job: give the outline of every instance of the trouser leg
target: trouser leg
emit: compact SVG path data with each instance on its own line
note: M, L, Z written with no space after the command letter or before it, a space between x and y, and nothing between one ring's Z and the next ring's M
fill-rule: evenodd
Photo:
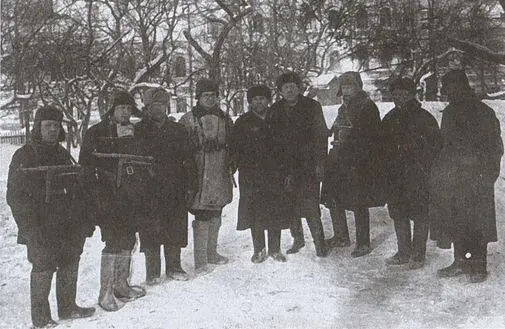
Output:
M268 250L269 254L279 253L280 252L280 248L281 230L277 229L268 229Z
M260 225L252 225L251 230L254 252L257 253L261 252L265 247L265 233L263 227Z
M416 261L421 261L425 259L426 251L426 245L428 237L429 227L429 220L415 220L414 223L412 243L412 256Z
M217 252L218 238L221 225L222 221L221 216L215 216L210 221L208 238L208 242L207 253L208 263L219 265L222 265L228 263L229 259L221 255Z
M411 252L411 227L410 220L406 218L399 218L394 220L394 226L397 239L398 253L398 257L408 260L410 256Z
M320 257L325 257L329 254L325 244L324 237L324 232L321 220L320 218L307 218L307 222L312 235L315 246L316 251L316 255Z
M105 252L103 250L101 258L100 279L100 283L99 304L104 310L109 311L116 311L120 309L124 306L124 302L115 297L114 291L116 274L115 272L117 255L118 254Z
M30 276L30 286L31 308L31 314L32 322L35 327L41 327L54 322L51 317L50 305L48 299L54 270L39 271L32 269Z
M151 246L145 249L144 254L145 254L146 276L146 283L151 284L156 282L156 280L160 278L161 274L161 263L160 246L159 245L155 246Z
M287 251L288 254L291 254L296 253L302 248L305 246L305 243L302 223L301 218L296 218L291 221L290 226L290 231L291 235L293 238L293 244Z
M366 246L370 247L370 223L369 208L359 208L354 211L355 222L356 228L356 245L360 247Z
M345 242L350 241L347 221L345 209L338 207L334 206L330 208L330 213L332 220L334 235L338 240Z

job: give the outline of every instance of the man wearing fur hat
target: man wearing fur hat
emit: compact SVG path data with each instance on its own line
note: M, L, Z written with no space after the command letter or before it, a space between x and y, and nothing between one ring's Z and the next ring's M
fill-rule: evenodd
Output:
M320 193L320 183L323 177L324 163L327 152L328 129L326 125L321 106L318 102L302 95L302 82L299 76L291 71L279 76L276 82L277 87L281 95L282 99L273 104L271 108L269 121L273 132L273 141L276 146L276 155L282 163L282 170L286 174L284 185L287 193L291 195L296 218L292 221L290 229L294 240L292 247L286 253L297 253L305 244L301 218L305 216L313 238L317 256L326 257L328 253L324 240L324 236L319 205Z
M9 169L7 188L7 202L11 208L13 216L18 226L18 243L27 245L27 258L32 264L30 279L31 315L34 328L51 327L57 325L52 318L48 299L53 275L56 271L56 295L59 319L65 319L89 317L95 313L95 308L83 308L76 305L76 289L80 257L86 237L92 235L94 226L86 221L83 202L82 187L79 183L78 171L73 171L75 162L68 151L58 143L64 140L65 133L61 124L63 117L62 112L51 106L44 106L36 111L31 139L14 153ZM53 174L49 174L49 170L56 170Z
M124 306L124 301L131 301L145 295L145 291L140 287L129 285L128 280L130 272L131 253L136 241L136 227L138 218L149 214L151 201L148 195L143 168L130 164L119 167L119 158L98 157L98 154L142 154L134 134L133 125L130 121L130 117L137 110L135 101L130 93L126 91L120 90L113 93L111 109L106 113L102 121L90 128L84 137L79 158L79 163L85 166L86 179L90 196L94 190L97 194L96 200L92 200L96 205L96 222L100 227L105 247L102 251L100 281L99 305L107 311L116 311Z
M397 239L398 250L396 254L386 260L387 265L399 265L408 263L410 269L416 269L423 266L425 258L429 226L428 211L429 201L428 180L432 164L440 149L441 139L437 121L429 112L422 108L420 103L416 99L416 86L414 81L406 76L392 81L390 88L395 105L393 109L387 113L382 122L384 135L385 159L385 168L387 168L387 203L389 214L393 220ZM413 234L410 223L411 219L414 223Z
M135 125L135 134L140 143L143 154L154 157L154 175L149 183L150 189L150 195L155 201L155 207L139 228L141 251L145 253L146 265L146 283L151 284L159 283L161 262L160 246L164 244L165 270L167 278L182 281L188 280L188 276L181 266L181 248L186 247L188 236L188 217L185 199L196 191L196 170L194 160L191 153L190 141L186 131L182 125L171 120L167 117L166 112L169 106L169 94L164 88L148 88L143 94L144 109L142 121Z
M350 246L350 241L346 217L346 210L353 210L356 226L356 245L350 256L355 257L363 256L371 252L370 238L369 207L384 205L384 201L378 200L376 193L379 187L375 179L378 175L377 171L381 166L379 142L381 135L381 121L378 108L363 90L363 84L359 73L350 71L342 74L339 78L339 93L343 98L343 104L338 110L338 115L331 129L334 137L333 146L329 154L327 168L322 190L322 201L330 210L334 233L331 245L339 247Z
M269 104L271 100L271 90L265 85L257 85L248 89L247 98L249 105L249 111L238 118L235 123L232 134L231 147L232 157L239 172L239 178L240 198L239 202L237 230L244 230L250 228L253 242L254 253L251 259L252 263L260 263L266 260L267 254L265 247L265 230L268 230L268 255L278 261L285 262L286 258L280 251L281 230L289 227L289 212L292 207L286 202L282 188L282 180L283 176L278 167L277 157L274 153L273 143L270 130L266 118Z
M189 134L193 156L198 172L198 188L189 208L191 213L196 217L193 223L195 270L197 274L204 274L210 271L208 264L222 265L227 263L228 259L217 252L218 235L221 224L221 218L222 208L232 200L232 179L230 167L229 142L231 129L233 124L231 118L219 108L219 86L214 80L203 78L196 83L196 94L197 104L192 110L181 117L180 122L186 129Z
M443 112L441 125L442 149L432 168L430 180L430 200L431 238L437 241L437 245L442 248L449 248L452 242L454 249L454 261L450 266L438 270L438 277L451 277L467 274L470 282L475 283L484 281L487 277L487 243L497 241L494 189L494 184L500 174L500 161L504 151L501 136L500 124L493 110L478 99L470 87L464 70L453 70L442 76L442 93L447 96L449 103Z

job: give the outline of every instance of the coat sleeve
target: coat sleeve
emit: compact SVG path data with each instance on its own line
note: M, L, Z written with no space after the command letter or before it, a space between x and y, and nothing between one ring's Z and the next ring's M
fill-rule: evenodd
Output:
M23 148L15 152L10 163L7 186L7 202L11 209L14 218L18 227L18 242L25 243L30 237L32 232L37 232L38 230L36 217L37 213L38 202L40 197L37 187L33 185L25 173L20 172L19 169L23 167L30 167L34 165L25 149Z
M312 132L314 137L312 150L313 152L313 159L315 159L317 166L323 166L325 162L328 150L328 142L329 130L326 124L321 105L317 101L314 111Z
M499 121L496 116L496 115L492 109L485 105L485 110L479 118L477 130L474 133L476 137L473 141L478 140L481 142L477 145L478 149L478 157L482 162L481 174L494 183L499 176L501 159L502 155L503 157L504 149L503 142L501 136L501 130Z

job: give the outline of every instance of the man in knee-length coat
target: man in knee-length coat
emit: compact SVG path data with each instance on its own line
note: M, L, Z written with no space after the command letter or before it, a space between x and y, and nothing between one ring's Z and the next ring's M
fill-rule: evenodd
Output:
M442 77L442 92L447 95L449 103L442 113L441 131L443 143L441 151L432 168L430 182L430 196L431 238L437 241L438 247L447 248L453 243L454 249L454 262L449 266L438 271L439 277L450 277L467 274L470 282L483 282L487 276L487 243L497 241L494 189L494 184L500 174L500 163L503 152L500 124L493 110L478 99L471 89L465 72L461 70L453 70Z

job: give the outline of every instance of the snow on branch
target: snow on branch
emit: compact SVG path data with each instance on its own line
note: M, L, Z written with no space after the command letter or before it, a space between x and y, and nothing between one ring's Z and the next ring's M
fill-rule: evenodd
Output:
M133 84L136 84L142 81L152 70L158 66L164 61L165 57L165 52L162 52L156 57L152 60L151 60L147 66L138 71L134 79L133 80Z
M491 62L499 64L505 64L505 53L496 52L486 47L481 45L474 42L452 38L448 38L448 42L454 47L463 51L475 57L478 57Z

